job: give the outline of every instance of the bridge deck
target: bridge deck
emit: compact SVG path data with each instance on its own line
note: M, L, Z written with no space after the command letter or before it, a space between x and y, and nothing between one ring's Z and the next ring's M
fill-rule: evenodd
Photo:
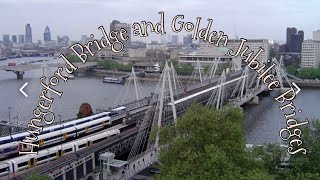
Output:
M12 71L19 72L24 72L29 70L42 68L44 64L32 64L31 63L24 65L20 64L13 66L4 65L0 66L0 70ZM85 64L81 63L72 63L79 69L91 67L95 66L98 64L95 62L86 62ZM64 67L65 65L65 63L47 63L48 67Z
M196 99L204 94L204 93L209 94L213 90L220 87L220 86L225 85L233 86L237 81L241 80L245 76L241 76L241 73L237 72L229 74L226 81L222 85L216 84L218 83L217 78L212 79L205 82L197 83L199 84L194 84L189 87L179 89L175 91L175 96L176 98L174 104L178 104L186 99ZM79 157L72 157L68 162L77 160L77 158L85 156L89 153L93 153L99 151L108 147L112 145L105 142L106 143L101 143L95 144L91 147L87 148L84 152L83 150L76 153ZM147 109L151 107L147 106L142 106L138 103L134 102L132 106L128 105L127 111L128 110L132 111L130 113L124 113L119 115L114 119L125 118L129 114L129 116L135 112L138 111L137 108L145 108ZM118 143L123 140L123 135L124 133L126 137L131 136L136 136L136 133L140 132L138 126L122 133L117 139L113 139L113 143ZM47 166L54 167L50 165L55 164L55 168L62 167L65 163L58 164L54 163L57 161L47 163ZM36 172L53 172L54 169L43 166L41 167L45 168ZM259 92L255 91L250 94L255 95ZM38 167L36 167L31 170L37 170ZM147 102L151 98L145 99ZM250 100L250 98L246 98L246 101ZM155 94L154 97L158 97ZM127 106L126 104L122 106ZM139 156L138 160L141 157ZM171 105L170 103L167 105ZM262 88L259 91L260 92ZM140 100L143 101L145 100ZM141 126L140 129L141 131Z

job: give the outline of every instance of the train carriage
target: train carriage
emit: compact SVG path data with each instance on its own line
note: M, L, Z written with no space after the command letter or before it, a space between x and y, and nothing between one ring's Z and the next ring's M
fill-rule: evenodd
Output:
M10 164L6 162L4 163L0 163L0 177L3 176L8 175L13 171L10 171Z
M112 136L120 134L120 130L117 128L93 135L77 140L46 149L39 151L38 154L32 154L19 156L12 159L8 160L0 165L0 176L4 176L13 173L37 166L56 159L65 155L76 152L85 148L93 144L95 144Z
M10 164L10 173L12 173L20 171L27 169L29 169L27 168L31 166L30 165L29 161L32 159L34 159L35 155L33 154L28 154L30 155L25 155L14 158L7 161L6 162Z
M120 134L120 130L118 129L112 129L114 130L109 130L101 133L84 138L75 142L73 142L74 146L75 146L75 150L78 151L83 149L87 147L102 141L110 137L115 135Z
M9 143L6 144L2 145L1 144L0 153L0 158L6 156L7 156L15 152L18 153L19 148L18 145L19 147L19 142L13 142Z
M4 144L12 142L12 140L11 136L3 136L5 137L0 137L0 144Z
M111 118L107 116L108 117L104 117L96 121L92 122L85 123L80 125L76 126L77 130L77 136L79 136L83 134L87 134L93 132L94 132L99 129L104 128L104 126L109 125L111 125L112 121L111 123Z
M97 114L87 117L75 120L65 123L57 125L55 125L43 128L43 129L40 133L40 135L45 134L51 132L57 131L62 129L74 126L91 121L98 119L102 117L106 117L112 115L114 115L114 113L110 112L104 112ZM24 133L20 133L12 135L1 137L0 138L0 145L16 141L20 141L24 139L25 137L30 135L30 133L26 132L22 132Z
M75 152L75 149L73 145L74 144L68 143L60 145L51 148L40 151L39 151L34 160L34 163L31 165L35 165L34 166L42 164L52 160L58 159L58 158L71 153Z
M59 130L49 133L42 135L41 134L38 138L38 140L40 147L44 147L44 146L53 144L58 143L64 141L68 138L76 137L77 135L77 131L76 127L70 127L68 128L67 128Z
M9 165L10 173L12 173L20 171L37 166L38 165L43 164L49 161L51 161L57 159L62 156L75 152L75 150L73 144L69 143L65 144L64 144L47 149L39 151L38 154L32 154L19 156L9 160L5 162Z
M121 112L126 111L126 107L125 106L122 106L112 109L112 111L119 112Z
M85 118L78 120L67 123L61 125L62 128L57 128L58 126L49 127L44 130L50 132L45 134L41 133L38 137L38 142L41 148L42 147L60 142L72 137L76 137L81 134L85 133L93 132L108 124L109 126L111 123L109 116L110 112L106 112ZM8 156L8 155L19 152L18 151L19 142L25 138L25 136L31 135L28 132L12 135L14 142L7 143L0 145L0 155ZM27 151L28 149L27 145L19 147L24 151ZM64 125L68 126L67 129ZM3 142L5 139L3 137Z

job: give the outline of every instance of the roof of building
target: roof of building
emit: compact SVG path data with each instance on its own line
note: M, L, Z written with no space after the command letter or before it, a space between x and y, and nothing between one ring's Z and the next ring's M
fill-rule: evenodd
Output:
M196 51L191 52L186 54L181 54L181 56L211 56L228 56L227 52L229 51L229 48L221 47L209 47L207 48L202 48Z
M305 40L304 39L303 43L320 43L320 41L316 40L309 39Z

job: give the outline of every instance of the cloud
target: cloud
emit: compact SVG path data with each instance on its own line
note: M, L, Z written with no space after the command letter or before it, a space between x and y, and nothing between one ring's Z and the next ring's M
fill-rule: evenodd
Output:
M195 17L201 17L204 26L208 17L214 19L214 27L218 30L222 30L231 34L236 34L250 38L254 38L285 39L285 30L287 26L303 27L307 36L309 36L313 30L320 29L320 24L315 20L320 18L320 14L317 8L320 7L320 1L310 0L292 0L288 1L284 0L270 0L266 1L250 0L235 1L235 0L212 1L208 0L151 0L147 1L143 0L119 0L115 1L97 0L0 0L0 16L7 17L10 21L5 22L6 26L0 26L0 33L24 33L24 26L27 22L31 23L36 38L41 39L45 26L49 25L53 32L54 36L67 34L73 39L79 39L82 34L89 34L102 24L108 27L111 20L116 19L127 23L139 22L143 20L155 22L159 21L158 11L164 11L166 24L169 29L172 18L177 14L181 14L185 15L185 21L195 22Z

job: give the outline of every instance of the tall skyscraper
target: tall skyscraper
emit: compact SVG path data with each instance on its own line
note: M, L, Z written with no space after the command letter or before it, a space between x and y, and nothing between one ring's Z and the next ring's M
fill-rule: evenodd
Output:
M318 41L320 41L320 30L316 30L318 31L313 31L313 40Z
M298 32L297 43L293 44L294 48L293 47L294 52L301 52L302 50L302 44L304 40L304 31L300 30Z
M81 41L85 43L86 43L87 37L88 39L87 35L82 35L81 37Z
M67 36L65 35L61 37L58 36L57 38L57 42L62 45L68 46L69 44L70 38Z
M286 43L287 51L292 52L301 52L302 47L302 43L304 40L304 32L301 30L298 31L298 33L297 33L297 29L293 27L294 28L287 28L287 36Z
M177 45L179 41L178 38L179 40L178 35L172 35L172 44Z
M30 24L26 24L25 29L25 43L28 44L32 44L32 30Z
M12 37L12 43L17 43L17 37L18 36L14 35Z
M172 35L170 35L168 34L166 39L167 43L171 43L172 41Z
M50 30L48 26L46 26L44 34L44 41L46 42L51 41L51 35Z
M164 33L164 35L160 35L161 44L167 44L167 37Z
M291 36L297 33L297 29L295 27L291 28L289 27L287 28L286 37L286 43L287 45L291 44Z
M183 44L185 45L192 44L192 34L188 34L188 35L183 37Z
M24 35L18 35L18 43L20 44L24 44L25 42Z
M113 31L120 30L122 28L126 30L127 31L126 36L130 37L129 38L128 40L123 42L125 48L126 48L130 47L131 43L131 25L126 23L121 23L121 22L117 20L113 20L110 24L110 32Z
M10 43L10 36L8 34L4 34L3 37L3 42L6 46L7 45Z

